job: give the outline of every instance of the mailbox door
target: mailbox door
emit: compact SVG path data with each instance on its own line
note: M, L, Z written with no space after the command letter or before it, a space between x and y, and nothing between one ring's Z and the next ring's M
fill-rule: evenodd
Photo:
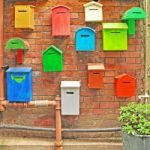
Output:
M98 7L94 5L86 8L85 9L85 21L90 22L96 22L104 20L103 19L102 10L103 9Z
M119 30L113 29L109 30L105 30L103 34L103 50L106 51L114 51L112 50L116 51L127 50L127 30L125 30L117 29Z
M99 88L103 87L103 75L102 71L89 71L88 74L88 87L91 88Z
M88 29L82 29L84 30L80 29L82 30L76 32L76 50L79 51L94 51L95 49L95 33L92 31Z
M15 6L15 28L33 28L33 19L34 21L33 9L32 11L30 6L24 6L20 5L22 6ZM31 21L32 19L32 22ZM31 25L32 24L32 27Z
M52 36L69 36L70 34L70 10L67 8L60 6L61 7L54 8L52 14Z
M32 77L31 73L27 73L23 72L25 73L7 73L7 97L8 101L13 102L27 102L31 100L32 100Z
M56 71L62 71L63 68L62 63L62 55L57 53L54 51L48 51L48 52L44 54L44 59L43 57L44 60L43 61L44 65L43 63L44 71L45 72L56 72L54 71L58 72Z
M77 88L62 88L61 91L61 106L62 110L61 108L62 112L61 110L62 115L79 115L79 89Z

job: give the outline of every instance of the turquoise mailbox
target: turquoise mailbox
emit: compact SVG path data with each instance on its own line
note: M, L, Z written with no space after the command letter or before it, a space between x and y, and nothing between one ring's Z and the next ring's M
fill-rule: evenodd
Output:
M146 14L144 10L142 8L138 7L134 7L130 9L125 12L122 18L122 20L126 22L128 25L129 29L128 30L128 34L131 35L135 35L136 30L135 23L136 20L141 20L146 18Z
M94 51L96 49L95 46L95 30L89 27L85 27L78 29L76 32L76 51Z

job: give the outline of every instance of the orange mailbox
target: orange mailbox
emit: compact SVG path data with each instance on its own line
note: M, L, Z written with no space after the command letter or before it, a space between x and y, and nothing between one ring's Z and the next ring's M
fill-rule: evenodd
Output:
M52 9L52 36L69 36L70 34L70 8L69 8L65 6L59 5L61 6L57 6L53 8Z
M135 87L136 80L135 78L127 74L120 74L122 75L117 75L119 76L115 77L115 93L117 97L131 97L135 95L135 91L136 85Z
M104 71L105 67L104 69L104 64L100 63L88 63L88 87L91 88L96 88L98 89L103 87L103 81Z

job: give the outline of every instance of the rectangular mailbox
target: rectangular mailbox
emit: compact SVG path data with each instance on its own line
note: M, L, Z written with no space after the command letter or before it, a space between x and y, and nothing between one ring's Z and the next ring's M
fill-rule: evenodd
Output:
M91 29L93 28L88 27L84 27L79 29L76 31L76 51L94 51L96 49L95 44L95 30Z
M127 31L128 27L126 23L103 23L103 50L106 51L124 51L128 49L127 36Z
M32 69L30 68L9 68L6 72L6 78L7 94L7 100L10 102L28 102L32 100Z
M25 28L34 29L34 23L35 25L34 18L34 6L30 5L15 5L15 28Z
M135 82L136 82L135 78L127 74L122 74L116 77L115 78L115 95L118 97L130 97L135 96L135 88L136 90Z
M80 100L80 81L62 81L61 84L61 114L64 115L78 115L81 113L79 112L80 106L79 108Z
M53 8L52 9L52 36L69 36L70 34L70 8L60 5L62 6L57 6Z
M103 64L101 63L88 63L88 86L89 88L93 88L98 89L103 87L103 83L104 69L105 69Z

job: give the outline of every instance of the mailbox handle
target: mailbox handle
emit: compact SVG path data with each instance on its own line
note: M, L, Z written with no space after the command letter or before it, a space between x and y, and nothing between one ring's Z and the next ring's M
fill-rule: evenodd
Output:
M66 94L74 94L74 92L66 92Z
M132 12L135 14L141 14L141 12Z
M110 32L115 34L116 33L121 33L119 32L115 31L117 32L113 31L115 32Z
M129 81L125 81L121 83L126 83L127 84L132 82Z
M18 10L18 12L27 12L27 10Z
M91 10L99 10L97 9L88 9Z
M89 37L91 35L81 35L81 37Z

